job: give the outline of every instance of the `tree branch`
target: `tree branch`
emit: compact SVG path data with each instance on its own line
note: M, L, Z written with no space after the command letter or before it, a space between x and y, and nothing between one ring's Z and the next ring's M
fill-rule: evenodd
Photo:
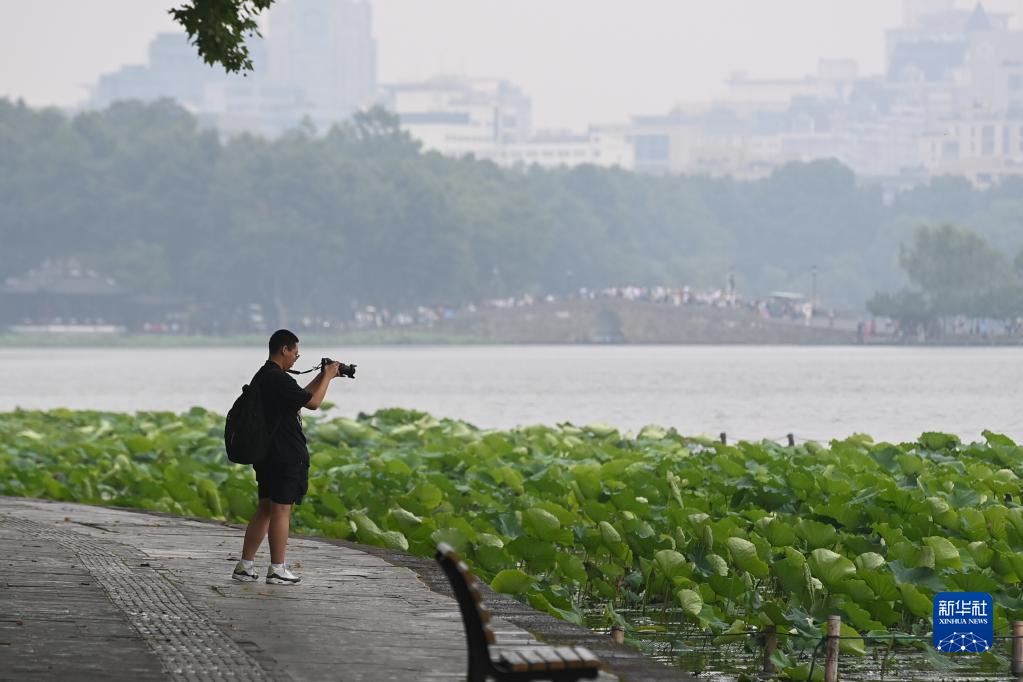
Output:
M184 4L169 11L174 20L184 27L193 45L197 47L199 56L209 65L219 64L228 72L252 71L253 65L245 40L252 36L260 36L257 17L272 5L275 0L189 0Z

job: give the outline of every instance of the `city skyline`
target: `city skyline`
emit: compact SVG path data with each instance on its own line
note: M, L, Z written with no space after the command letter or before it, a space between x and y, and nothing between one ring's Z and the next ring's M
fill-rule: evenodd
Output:
M613 0L563 0L555 8L532 0L511 4L494 0L373 0L373 23L379 49L379 81L385 83L422 80L443 73L506 78L520 86L533 100L537 127L582 129L593 122L625 120L633 114L665 111L677 103L711 99L723 93L729 73L744 70L757 77L797 77L813 72L819 57L852 58L859 63L861 73L880 72L883 62L883 30L899 22L901 9L889 0L811 0L780 0L768 6L741 0L699 5L648 0L627 4ZM0 29L0 97L23 98L31 105L79 106L86 100L88 89L100 75L128 64L144 64L149 43L157 33L177 29L165 12L172 0L97 0L86 7L64 0L26 4L0 0L7 19ZM53 15L67 17L68 23L52 24Z

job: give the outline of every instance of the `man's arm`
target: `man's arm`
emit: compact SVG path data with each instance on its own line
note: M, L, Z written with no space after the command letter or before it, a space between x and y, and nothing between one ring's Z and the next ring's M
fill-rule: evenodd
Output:
M324 380L322 371L321 371L303 388L311 394L315 394L318 389L320 385Z
M327 390L330 384L330 380L337 376L340 365L339 361L325 366L323 370L312 380L305 390L312 394L311 399L303 406L312 410L318 409L325 398Z

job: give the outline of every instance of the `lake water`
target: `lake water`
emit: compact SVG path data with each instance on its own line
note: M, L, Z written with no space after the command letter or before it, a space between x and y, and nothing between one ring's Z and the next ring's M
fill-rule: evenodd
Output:
M729 439L780 439L791 432L800 440L825 440L862 431L884 440L910 440L927 430L944 430L975 440L985 428L1023 439L1023 348L982 348L619 346L405 347L304 348L296 369L310 368L323 353L359 366L355 381L336 379L327 397L338 405L333 413L351 416L385 407L414 408L488 427L569 421L579 424L600 421L633 431L649 423L675 427L687 434L729 434ZM260 348L94 349L0 349L0 409L69 407L119 411L184 410L196 404L223 413L266 356Z

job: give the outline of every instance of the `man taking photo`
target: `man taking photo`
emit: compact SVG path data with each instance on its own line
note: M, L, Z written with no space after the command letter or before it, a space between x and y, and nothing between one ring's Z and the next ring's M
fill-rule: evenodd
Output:
M323 402L331 379L338 376L340 362L328 363L306 387L302 388L288 372L299 358L299 338L289 330L282 329L274 332L269 341L269 358L252 381L259 384L266 424L271 434L271 445L266 459L254 465L258 491L258 509L249 521L245 534L242 555L233 572L233 579L248 582L259 580L254 564L255 555L264 538L269 536L271 562L266 575L266 584L296 585L302 579L287 568L285 556L290 526L292 506L301 502L308 489L309 454L299 412L302 407L315 411Z

